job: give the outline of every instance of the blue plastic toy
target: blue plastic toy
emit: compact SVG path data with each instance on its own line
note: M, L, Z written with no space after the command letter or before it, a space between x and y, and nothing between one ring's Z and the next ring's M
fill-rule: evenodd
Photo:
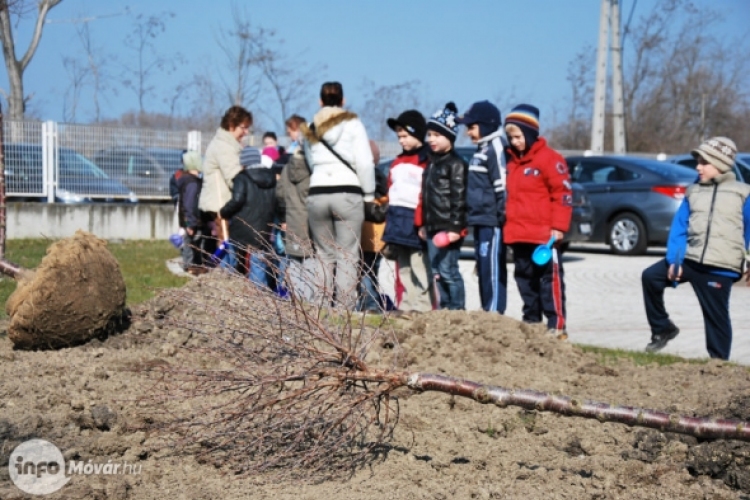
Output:
M532 255L532 260L535 264L539 266L543 266L547 264L550 260L552 256L552 250L551 248L556 239L553 235L548 242L544 245L539 245L534 251Z

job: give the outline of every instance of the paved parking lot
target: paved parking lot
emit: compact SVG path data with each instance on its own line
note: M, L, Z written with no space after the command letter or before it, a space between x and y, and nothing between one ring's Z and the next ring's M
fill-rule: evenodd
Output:
M563 257L566 281L569 341L580 344L642 351L650 339L650 330L645 316L639 275L647 267L664 256L664 249L651 249L646 256L622 257L609 254L605 245L574 245ZM690 358L707 358L702 315L696 298L688 283L666 291L665 302L671 318L682 331L662 352ZM740 281L733 289L730 306L733 329L733 346L730 360L750 366L750 288ZM473 272L474 262L464 258L460 265L466 285L467 310L480 310L476 277ZM509 291L507 315L521 319L521 300L512 277L513 268L512 263L509 267ZM382 285L387 293L392 293L393 285L392 263L384 260L381 270Z

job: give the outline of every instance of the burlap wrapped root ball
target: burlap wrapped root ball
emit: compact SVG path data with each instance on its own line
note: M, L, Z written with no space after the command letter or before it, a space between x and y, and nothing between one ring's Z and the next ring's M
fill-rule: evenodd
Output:
M106 242L89 233L80 230L72 237L61 240L51 245L37 270L24 272L18 280L17 288L6 302L6 311L11 319L7 335L18 349L53 349L80 344L97 337L104 337L119 327L124 317L126 300L126 287L117 261L107 248Z

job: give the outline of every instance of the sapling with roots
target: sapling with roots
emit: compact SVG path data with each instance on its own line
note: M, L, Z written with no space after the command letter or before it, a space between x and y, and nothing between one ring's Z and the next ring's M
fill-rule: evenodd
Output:
M399 418L398 393L434 391L468 398L480 403L524 408L691 435L703 439L736 439L750 441L750 428L746 422L681 416L659 411L599 403L523 389L504 388L450 376L408 371L399 356L400 350L387 316L371 316L332 306L331 295L327 290L318 289L313 302L301 301L292 288L289 300L282 300L268 290L256 286L235 274L218 271L205 275L186 287L165 291L167 303L188 304L195 317L179 317L163 311L164 327L190 333L192 340L178 358L182 362L154 363L143 369L156 379L153 391L141 401L151 414L147 421L181 448L196 454L201 461L231 468L237 474L267 472L317 479L350 470L378 456L378 450L385 449ZM386 345L394 349L372 349Z

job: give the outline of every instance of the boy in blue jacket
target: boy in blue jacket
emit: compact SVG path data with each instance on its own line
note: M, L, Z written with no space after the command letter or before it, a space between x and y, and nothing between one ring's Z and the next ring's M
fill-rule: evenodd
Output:
M467 126L466 135L478 146L469 165L467 188L467 224L474 227L474 242L480 297L483 310L504 314L507 303L507 276L506 253L503 243L502 230L505 220L506 163L504 150L508 146L501 125L501 116L497 107L485 100L474 103L457 122Z
M678 335L679 329L669 318L664 305L664 289L688 281L696 294L703 313L707 349L711 358L729 359L732 339L732 331L729 313L729 301L732 284L741 278L750 239L750 186L737 181L732 169L737 150L734 142L725 137L714 137L704 142L691 153L698 163L699 181L688 188L684 200L673 220L668 241L666 258L646 269L642 275L643 294L647 317L652 331L652 339L645 349L649 352L659 351Z

